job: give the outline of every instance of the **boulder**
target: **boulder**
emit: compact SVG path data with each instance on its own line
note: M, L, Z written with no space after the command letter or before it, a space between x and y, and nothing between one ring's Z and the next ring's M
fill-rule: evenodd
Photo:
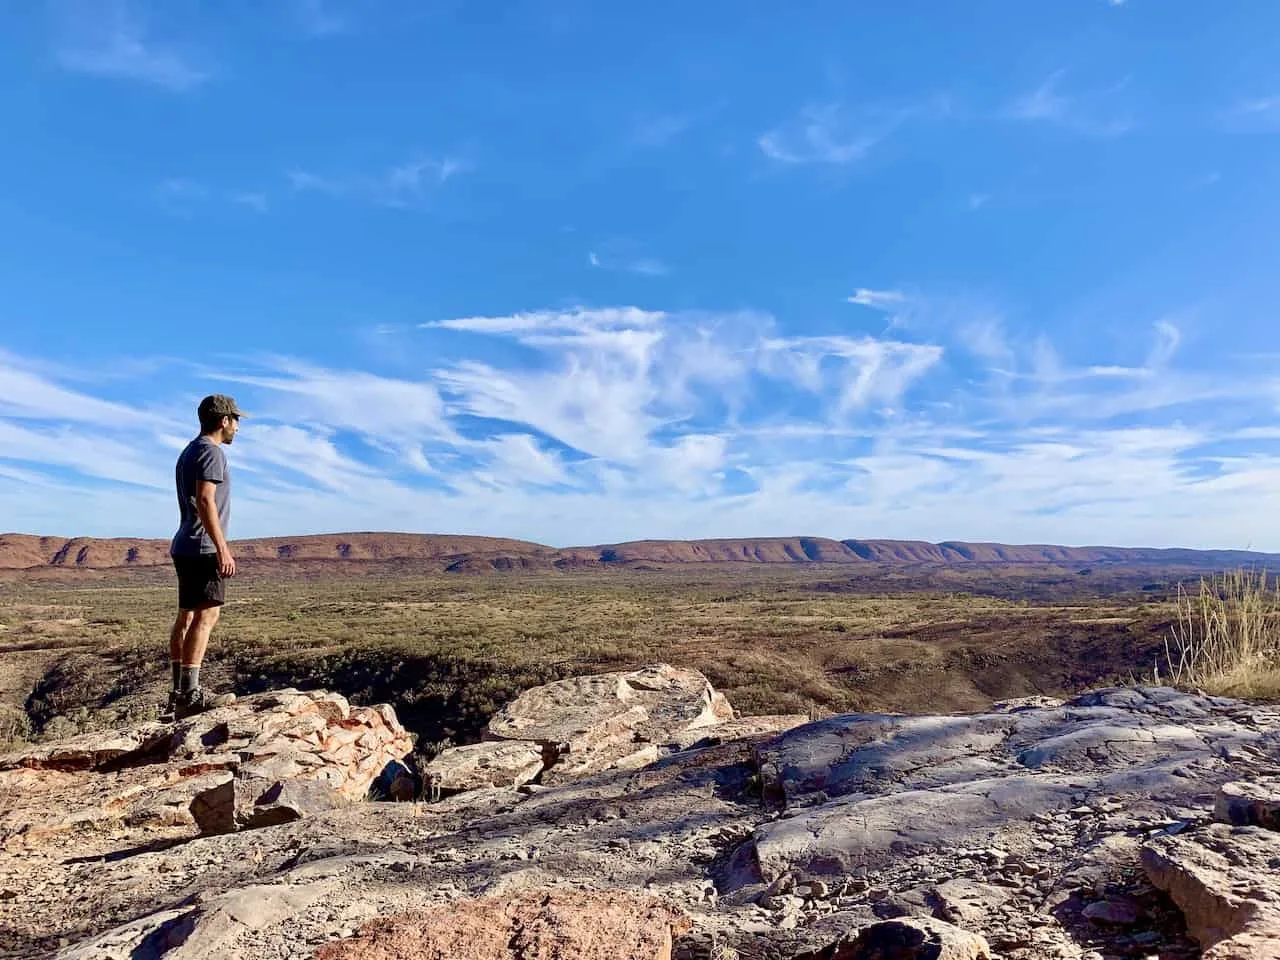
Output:
M655 748L689 731L709 728L735 717L726 697L714 690L701 672L656 663L634 671L572 678L529 689L493 716L486 731L489 739L527 742L549 752L549 763L542 782L563 782L599 772L620 763L644 764L657 757Z
M223 832L282 823L365 798L372 783L389 763L408 754L413 742L388 706L352 708L344 698L332 693L286 691L249 698L201 716L206 732L200 742L216 741L219 749L204 761L227 757L228 776L193 796L191 814L204 832ZM237 711L229 717L218 717L224 711ZM243 703L253 712L239 710ZM189 740L193 731L186 731L184 739Z
M819 950L796 955L795 960L991 960L990 946L983 937L936 919L912 917L889 920L872 924L859 930L851 938L843 938Z
M487 741L482 743L446 749L430 761L423 769L424 785L429 795L437 797L470 790L492 787L518 787L528 782L542 772L544 766L543 749L535 744L524 741Z
M384 918L366 925L357 937L325 946L316 955L316 960L387 960L411 956L420 960L563 960L671 960L673 937L688 930L690 924L681 911L652 897L626 891L580 892L542 890L524 892L508 898L487 898Z
M1214 823L1201 832L1156 838L1143 848L1140 861L1152 884L1167 893L1183 912L1189 933L1202 945L1204 960L1280 960L1280 885L1276 881L1276 868L1280 861L1280 834L1255 827L1233 827Z
M1280 779L1269 778L1251 782L1231 782L1220 786L1214 809L1214 818L1220 822L1238 826L1250 825L1280 831Z

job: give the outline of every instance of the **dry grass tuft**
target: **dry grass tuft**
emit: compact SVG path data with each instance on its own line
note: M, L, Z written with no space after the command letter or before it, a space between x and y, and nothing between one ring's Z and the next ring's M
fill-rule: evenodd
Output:
M1272 578L1266 571L1239 570L1201 579L1197 593L1179 589L1176 605L1177 617L1164 648L1166 676L1162 678L1157 665L1157 681L1164 680L1180 687L1200 689L1212 694L1256 698L1271 698L1280 695L1280 578Z

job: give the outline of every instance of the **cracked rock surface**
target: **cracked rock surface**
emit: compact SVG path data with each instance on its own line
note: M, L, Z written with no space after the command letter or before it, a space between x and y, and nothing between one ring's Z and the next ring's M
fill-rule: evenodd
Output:
M376 957L376 944L429 930L447 938L451 920L499 930L512 917L529 918L527 957L570 958L573 925L597 903L613 905L592 935L620 945L616 957L660 957L668 936L674 960L739 958L988 956L1008 960L1198 957L1244 960L1275 956L1267 912L1278 900L1275 833L1263 826L1218 824L1212 818L1223 784L1250 810L1268 811L1269 779L1280 775L1280 710L1157 688L1115 688L1060 703L1046 700L1001 704L984 714L940 717L842 715L778 733L732 727L751 718L689 726L715 703L701 693L677 714L681 733L606 734L605 769L531 779L518 786L479 785L433 803L359 803L256 829L200 837L193 826L115 825L50 833L6 852L0 862L0 953L87 958L233 956L249 958ZM573 702L564 688L522 698L523 742L542 744L572 732L562 721ZM636 705L620 695L600 710L600 690L618 690L615 676L580 688L606 726ZM84 770L64 769L64 794L69 804ZM553 712L542 726L530 705L544 695ZM888 942L899 953L850 953ZM657 744L657 760L626 760ZM940 953L944 941L964 953Z

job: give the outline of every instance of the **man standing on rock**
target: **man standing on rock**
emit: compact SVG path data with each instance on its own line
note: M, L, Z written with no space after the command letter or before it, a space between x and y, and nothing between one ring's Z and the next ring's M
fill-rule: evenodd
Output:
M232 397L217 394L205 397L197 407L201 434L187 445L176 462L175 479L181 522L169 549L178 579L178 614L169 636L172 685L167 714L178 719L235 701L233 695L214 695L200 685L200 669L211 634L225 600L225 581L235 575L236 565L226 538L230 515L230 471L222 445L233 443L242 413Z

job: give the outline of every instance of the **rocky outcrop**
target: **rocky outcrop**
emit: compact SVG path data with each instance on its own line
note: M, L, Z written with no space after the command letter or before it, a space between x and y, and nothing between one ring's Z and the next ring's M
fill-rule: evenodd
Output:
M1188 930L1204 949L1203 960L1280 960L1280 834L1254 827L1237 828L1215 824L1196 834L1157 838L1142 850L1141 862L1153 885L1169 894L1186 917Z
M364 798L372 782L389 763L410 753L412 741L389 706L353 707L336 693L288 691L252 696L176 723L148 723L127 731L88 735L65 742L0 757L0 790L9 789L15 800L0 813L0 834L7 845L24 845L52 834L95 828L112 829L120 820L135 827L194 825L209 834L284 822Z
M1219 790L1214 811L1215 818L1220 822L1240 826L1257 826L1273 830L1280 830L1280 779L1269 778L1254 782L1235 782L1224 784Z
M795 960L991 960L990 947L982 936L964 930L942 921L929 918L908 918L872 924L818 951L798 955Z
M682 911L656 899L624 891L573 893L561 891L528 891L512 897L490 898L382 919L367 924L355 938L322 948L316 960L394 960L410 956L424 960L539 960L570 960L671 960L673 936L687 932L690 924Z
M491 741L443 750L424 767L424 785L432 798L478 789L496 787L520 787L542 773L545 765L544 750L538 744L522 741Z
M713 689L705 677L696 671L657 664L633 671L571 678L528 690L497 713L488 724L487 735L493 739L534 743L553 752L547 772L551 779L562 781L588 775L618 764L655 761L657 747L669 737L734 718L728 699Z
M1199 936L1216 960L1270 958L1271 908L1280 896L1271 830L1209 822L1218 790L1261 819L1269 778L1280 775L1280 710L1156 688L1111 688L1069 700L1008 703L976 715L933 717L849 715L801 725L776 736L750 718L703 723L718 701L688 674L669 667L539 691L513 703L497 728L525 733L454 755L461 791L430 804L347 804L261 829L199 836L191 827L164 833L77 831L74 848L27 847L0 856L0 923L17 954L101 960L138 956L373 957L411 942L460 956L498 956L517 938L524 956L555 960L592 955L572 937L589 931L618 956L660 956L670 930L672 960L997 957L1006 960L1199 957ZM555 778L553 765L513 790L544 751L580 762L588 776ZM99 770L25 770L29 774L74 779L103 776ZM220 768L191 776L226 777Z
M761 826L755 836L756 861L766 881L785 872L822 876L884 866L908 854L982 843L1020 823L1103 816L1114 798L1123 795L1128 810L1192 809L1204 791L1203 774L1233 756L1280 757L1280 730L1260 726L1247 708L1228 700L1193 696L1162 688L1123 688L1087 694L1058 707L1017 709L999 713L951 717L842 716L801 727L760 746L757 755L766 799L787 810L788 817Z
M699 672L656 663L637 670L568 679L529 689L491 718L486 731L487 742L445 750L424 768L424 781L434 795L446 795L482 787L519 786L536 778L543 785L568 782L610 769L635 769L678 751L758 733L782 731L808 721L803 715L735 719L731 705Z

